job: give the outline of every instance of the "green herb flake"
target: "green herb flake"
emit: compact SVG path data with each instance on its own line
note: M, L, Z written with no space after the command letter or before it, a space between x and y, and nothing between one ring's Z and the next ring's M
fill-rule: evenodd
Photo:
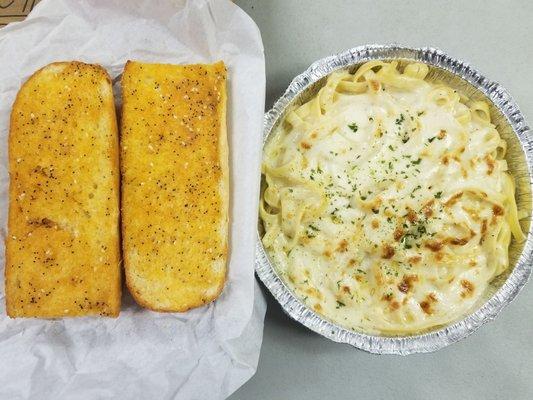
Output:
M414 194L417 190L421 189L421 186L419 185L416 186L418 187L415 187L412 191L410 195L411 198L414 198Z
M320 231L320 229L311 224L308 226L308 227L314 231L316 232Z
M348 128L351 130L355 133L358 131L358 125L354 122L350 124L349 123Z
M317 235L313 232L310 232L309 229L306 233L306 236L310 239L315 237Z
M404 122L405 118L403 113L399 115L401 116L395 120L397 121L395 121L396 125L400 125Z

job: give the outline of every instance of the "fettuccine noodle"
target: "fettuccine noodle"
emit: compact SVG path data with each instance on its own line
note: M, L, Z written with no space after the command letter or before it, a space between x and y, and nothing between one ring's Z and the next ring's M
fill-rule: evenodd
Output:
M505 158L506 144L492 123L488 103L469 99L449 86L426 80L429 66L419 63L407 64L401 72L397 62L370 61L352 74L345 70L332 73L316 96L287 115L265 147L263 169L266 185L261 197L260 214L265 231L262 239L280 275L297 296L311 308L334 322L353 330L388 334L409 333L445 324L465 314L481 296L492 279L509 267L508 250L512 236L518 241L524 240L517 213L514 180L508 172Z

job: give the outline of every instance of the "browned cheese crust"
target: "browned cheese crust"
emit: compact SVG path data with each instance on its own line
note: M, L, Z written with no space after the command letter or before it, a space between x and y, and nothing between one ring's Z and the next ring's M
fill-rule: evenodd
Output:
M96 315L115 316L119 315L121 291L120 260L118 135L111 82L105 70L99 66L75 62L59 62L51 64L36 72L21 88L12 109L9 142L9 170L10 176L8 234L6 241L6 292L7 312L10 317L54 317Z
M220 294L225 282L227 257L228 215L229 190L228 185L228 156L226 132L226 69L222 62L210 65L176 65L127 62L122 78L123 100L121 146L123 250L127 285L133 296L140 305L156 311L183 311L211 302Z

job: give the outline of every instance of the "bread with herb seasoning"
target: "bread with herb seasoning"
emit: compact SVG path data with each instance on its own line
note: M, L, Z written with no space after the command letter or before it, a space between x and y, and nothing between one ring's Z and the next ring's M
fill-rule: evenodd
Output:
M228 182L228 153L226 133L226 69L222 62L209 65L177 65L128 62L122 76L123 99L121 145L123 251L124 255L126 282L131 293L139 304L152 310L179 312L211 302L219 295L224 285L226 275L229 195Z
M6 292L7 314L12 317L41 317L46 318L93 315L118 316L120 308L121 286L120 263L118 135L111 81L106 71L101 66L74 62L58 62L46 66L30 77L20 90L12 109L9 142L9 171L10 175L8 233L6 240Z

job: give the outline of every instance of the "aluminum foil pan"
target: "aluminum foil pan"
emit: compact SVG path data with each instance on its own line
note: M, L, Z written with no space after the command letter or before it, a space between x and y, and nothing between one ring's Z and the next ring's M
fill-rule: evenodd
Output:
M408 354L438 350L471 334L483 324L495 318L502 309L513 300L530 276L533 257L533 235L530 222L532 204L531 200L533 169L533 140L530 129L518 107L506 90L497 83L489 80L465 62L452 58L442 51L432 48L410 48L394 45L364 45L317 61L293 80L286 91L265 116L264 123L264 142L288 111L312 97L324 83L327 76L334 70L350 67L354 68L367 61L376 59L414 61L424 62L430 66L429 79L443 81L473 98L489 100L492 119L501 135L508 143L508 165L517 182L517 201L519 209L527 211L529 216L522 221L524 230L528 232L526 243L512 243L510 250L510 267L506 273L496 278L472 313L446 326L408 336L381 336L355 332L336 325L307 307L295 297L277 274L260 240L257 242L255 272L290 317L316 332L334 341L348 344L369 352L381 354ZM260 222L258 232L260 238L262 226Z

